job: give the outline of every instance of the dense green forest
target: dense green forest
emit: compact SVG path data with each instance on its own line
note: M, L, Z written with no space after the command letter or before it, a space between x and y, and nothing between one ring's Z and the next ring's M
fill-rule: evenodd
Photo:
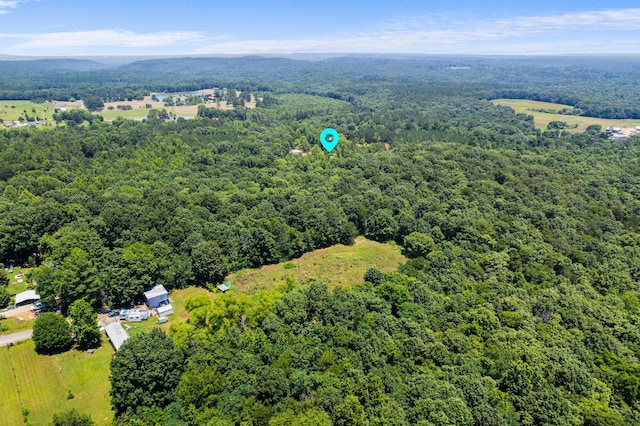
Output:
M218 283L228 272L292 259L317 248L352 243L357 235L401 244L409 260L392 274L368 270L365 285L334 289L323 282L293 283L252 295L233 294L189 301L190 323L173 327L168 338L159 330L133 338L119 351L111 365L112 401L120 424L211 425L615 425L640 423L640 139L610 140L598 132L571 134L560 130L535 130L532 118L488 101L498 90L515 90L518 70L531 64L527 92L572 95L585 112L591 103L612 102L613 107L627 110L640 95L637 89L619 101L609 91L608 73L629 82L637 72L637 60L597 62L597 68L575 59L560 73L560 59L437 58L429 68L427 59L335 59L316 63L246 57L233 87L233 60L151 61L129 65L122 69L143 75L146 69L152 79L173 68L174 82L214 78L230 81L229 87L250 89L263 100L257 109L227 112L202 109L196 120L134 122L120 119L110 123L0 131L0 257L4 263L29 263L44 301L66 312L75 300L84 299L97 309L104 304L127 304L156 282L170 289ZM318 135L325 126L339 130L340 144L328 155L318 143ZM543 84L551 69L567 78L570 73L584 77L558 87ZM447 70L441 66L469 66L485 70L466 78L444 77L471 70ZM56 71L61 80L93 70ZM512 76L500 89L490 75Z

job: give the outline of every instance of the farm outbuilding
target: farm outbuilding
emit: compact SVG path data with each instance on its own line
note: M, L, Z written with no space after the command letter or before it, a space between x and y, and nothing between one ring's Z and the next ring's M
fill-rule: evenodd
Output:
M129 337L128 333L125 330L120 323L116 322L106 325L104 328L108 338L114 347L116 351L120 348Z
M156 308L165 302L168 302L169 299L167 290L161 285L157 285L150 290L145 292L144 291L144 295L150 308Z
M26 290L26 291L16 294L15 304L18 306L26 305L34 302L40 300L40 296L34 291L36 290Z
M165 317L173 314L173 309L171 304L167 304L167 305L160 306L156 309L157 311L158 317Z

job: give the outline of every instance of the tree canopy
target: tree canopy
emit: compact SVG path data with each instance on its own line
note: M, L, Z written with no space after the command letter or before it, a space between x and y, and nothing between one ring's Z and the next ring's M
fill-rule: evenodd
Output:
M71 327L64 317L55 313L46 312L39 315L34 324L32 337L35 344L35 351L41 354L50 354L63 352L71 348L73 341L71 331Z

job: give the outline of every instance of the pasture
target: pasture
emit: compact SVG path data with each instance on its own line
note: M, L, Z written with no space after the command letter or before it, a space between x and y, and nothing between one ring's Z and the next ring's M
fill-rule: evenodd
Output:
M110 405L109 388L109 365L113 351L109 343L104 338L101 346L91 354L74 350L59 355L47 356L36 354L33 341L28 340L9 347L0 347L0 364L2 373L0 380L0 409L3 419L3 424L12 425L22 424L22 407L29 411L27 418L29 425L45 425L49 423L53 413L74 408L83 413L90 414L96 425L106 425L111 423L113 416Z
M323 249L319 249L305 254L298 259L273 265L267 265L257 269L246 269L228 276L226 280L232 283L232 291L247 293L251 293L284 284L288 276L293 277L297 283L303 284L312 279L328 283L330 287L347 286L364 282L364 274L370 267L375 267L384 272L395 271L400 264L404 263L406 259L401 253L401 247L394 244L384 244L369 240L363 237L357 237L353 246L338 245Z
M24 120L26 115L31 120L39 119L50 125L56 125L52 118L56 105L64 106L69 109L82 107L79 102L51 102L37 103L27 100L0 100L0 119L5 123L18 121L21 116Z
M536 127L542 129L546 129L548 124L552 121L564 121L572 128L566 129L572 133L584 132L589 125L600 124L603 130L609 127L632 128L640 125L640 120L603 119L599 118L536 111L541 109L556 112L566 108L573 109L573 107L567 105L536 101L515 99L497 99L490 102L496 105L500 105L510 107L517 113L522 113L533 116Z

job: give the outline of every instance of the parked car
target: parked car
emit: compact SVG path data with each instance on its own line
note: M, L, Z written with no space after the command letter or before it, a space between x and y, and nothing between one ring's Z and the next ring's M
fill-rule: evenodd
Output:
M120 313L120 311L116 309L117 310L112 310L108 313L108 317L114 317L119 315Z
M44 309L45 307L44 303L40 302L35 302L31 308L31 311L34 312L38 312Z

